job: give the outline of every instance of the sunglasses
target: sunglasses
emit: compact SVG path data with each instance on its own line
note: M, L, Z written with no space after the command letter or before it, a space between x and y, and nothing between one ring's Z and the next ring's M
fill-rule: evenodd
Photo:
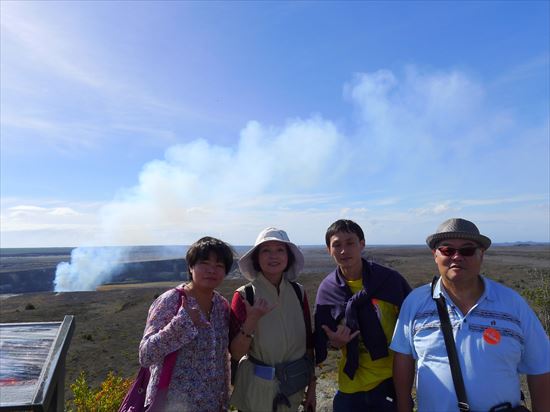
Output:
M458 252L461 256L468 257L473 256L478 248L479 247L473 246L466 247L460 248L455 248L447 246L441 246L443 247L438 247L437 250L439 250L442 255L449 257L453 256Z

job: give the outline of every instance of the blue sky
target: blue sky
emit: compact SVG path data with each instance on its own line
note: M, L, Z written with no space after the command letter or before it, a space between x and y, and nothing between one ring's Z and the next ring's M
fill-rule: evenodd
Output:
M463 217L474 221L493 241L550 241L549 81L550 65L550 2L398 2L23 2L1 1L1 157L0 172L1 194L0 247L177 244L188 244L204 235L215 235L236 245L252 243L261 229L270 225L282 228L299 244L322 244L327 226L338 218L350 218L360 223L370 244L420 244L447 217Z

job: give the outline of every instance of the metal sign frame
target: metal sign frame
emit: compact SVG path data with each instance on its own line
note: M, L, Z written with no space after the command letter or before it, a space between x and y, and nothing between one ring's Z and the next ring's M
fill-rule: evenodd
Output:
M48 353L42 365L41 370L35 385L34 393L30 399L6 399L2 394L2 387L0 384L0 411L36 411L40 412L53 411L64 412L64 391L65 369L65 359L75 327L74 316L67 314L62 322L7 323L0 324L0 342L2 339L2 329L22 327L38 328L48 326L54 327L57 326L57 332L52 342ZM0 352L0 362L7 356L4 352ZM17 347L10 354L17 354ZM27 343L32 343L32 339L28 339ZM16 364L18 358L12 359Z

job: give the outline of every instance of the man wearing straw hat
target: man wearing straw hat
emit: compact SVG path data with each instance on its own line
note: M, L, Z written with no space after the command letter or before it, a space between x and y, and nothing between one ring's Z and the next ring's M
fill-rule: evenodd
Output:
M443 222L434 234L427 237L426 242L431 250L440 275L432 283L416 289L406 298L400 313L390 348L395 351L394 364L394 376L399 412L411 412L413 407L410 396L416 370L416 380L418 411L525 411L521 405L520 374L526 374L534 412L550 411L550 346L548 337L536 315L520 295L511 289L480 275L480 270L485 252L491 245L491 240L480 233L475 224L465 219L453 218ZM449 332L446 336L442 330L446 328Z

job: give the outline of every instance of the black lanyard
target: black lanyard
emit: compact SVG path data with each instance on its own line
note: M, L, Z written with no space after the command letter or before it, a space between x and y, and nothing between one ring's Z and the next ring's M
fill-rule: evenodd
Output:
M445 299L441 292L438 298L433 297L435 285L437 281L437 277L434 277L431 286L432 297L436 303L441 325L450 366L454 385L458 401L458 407L460 411L466 412L470 411L470 407L468 403L463 379L457 353L451 325Z

